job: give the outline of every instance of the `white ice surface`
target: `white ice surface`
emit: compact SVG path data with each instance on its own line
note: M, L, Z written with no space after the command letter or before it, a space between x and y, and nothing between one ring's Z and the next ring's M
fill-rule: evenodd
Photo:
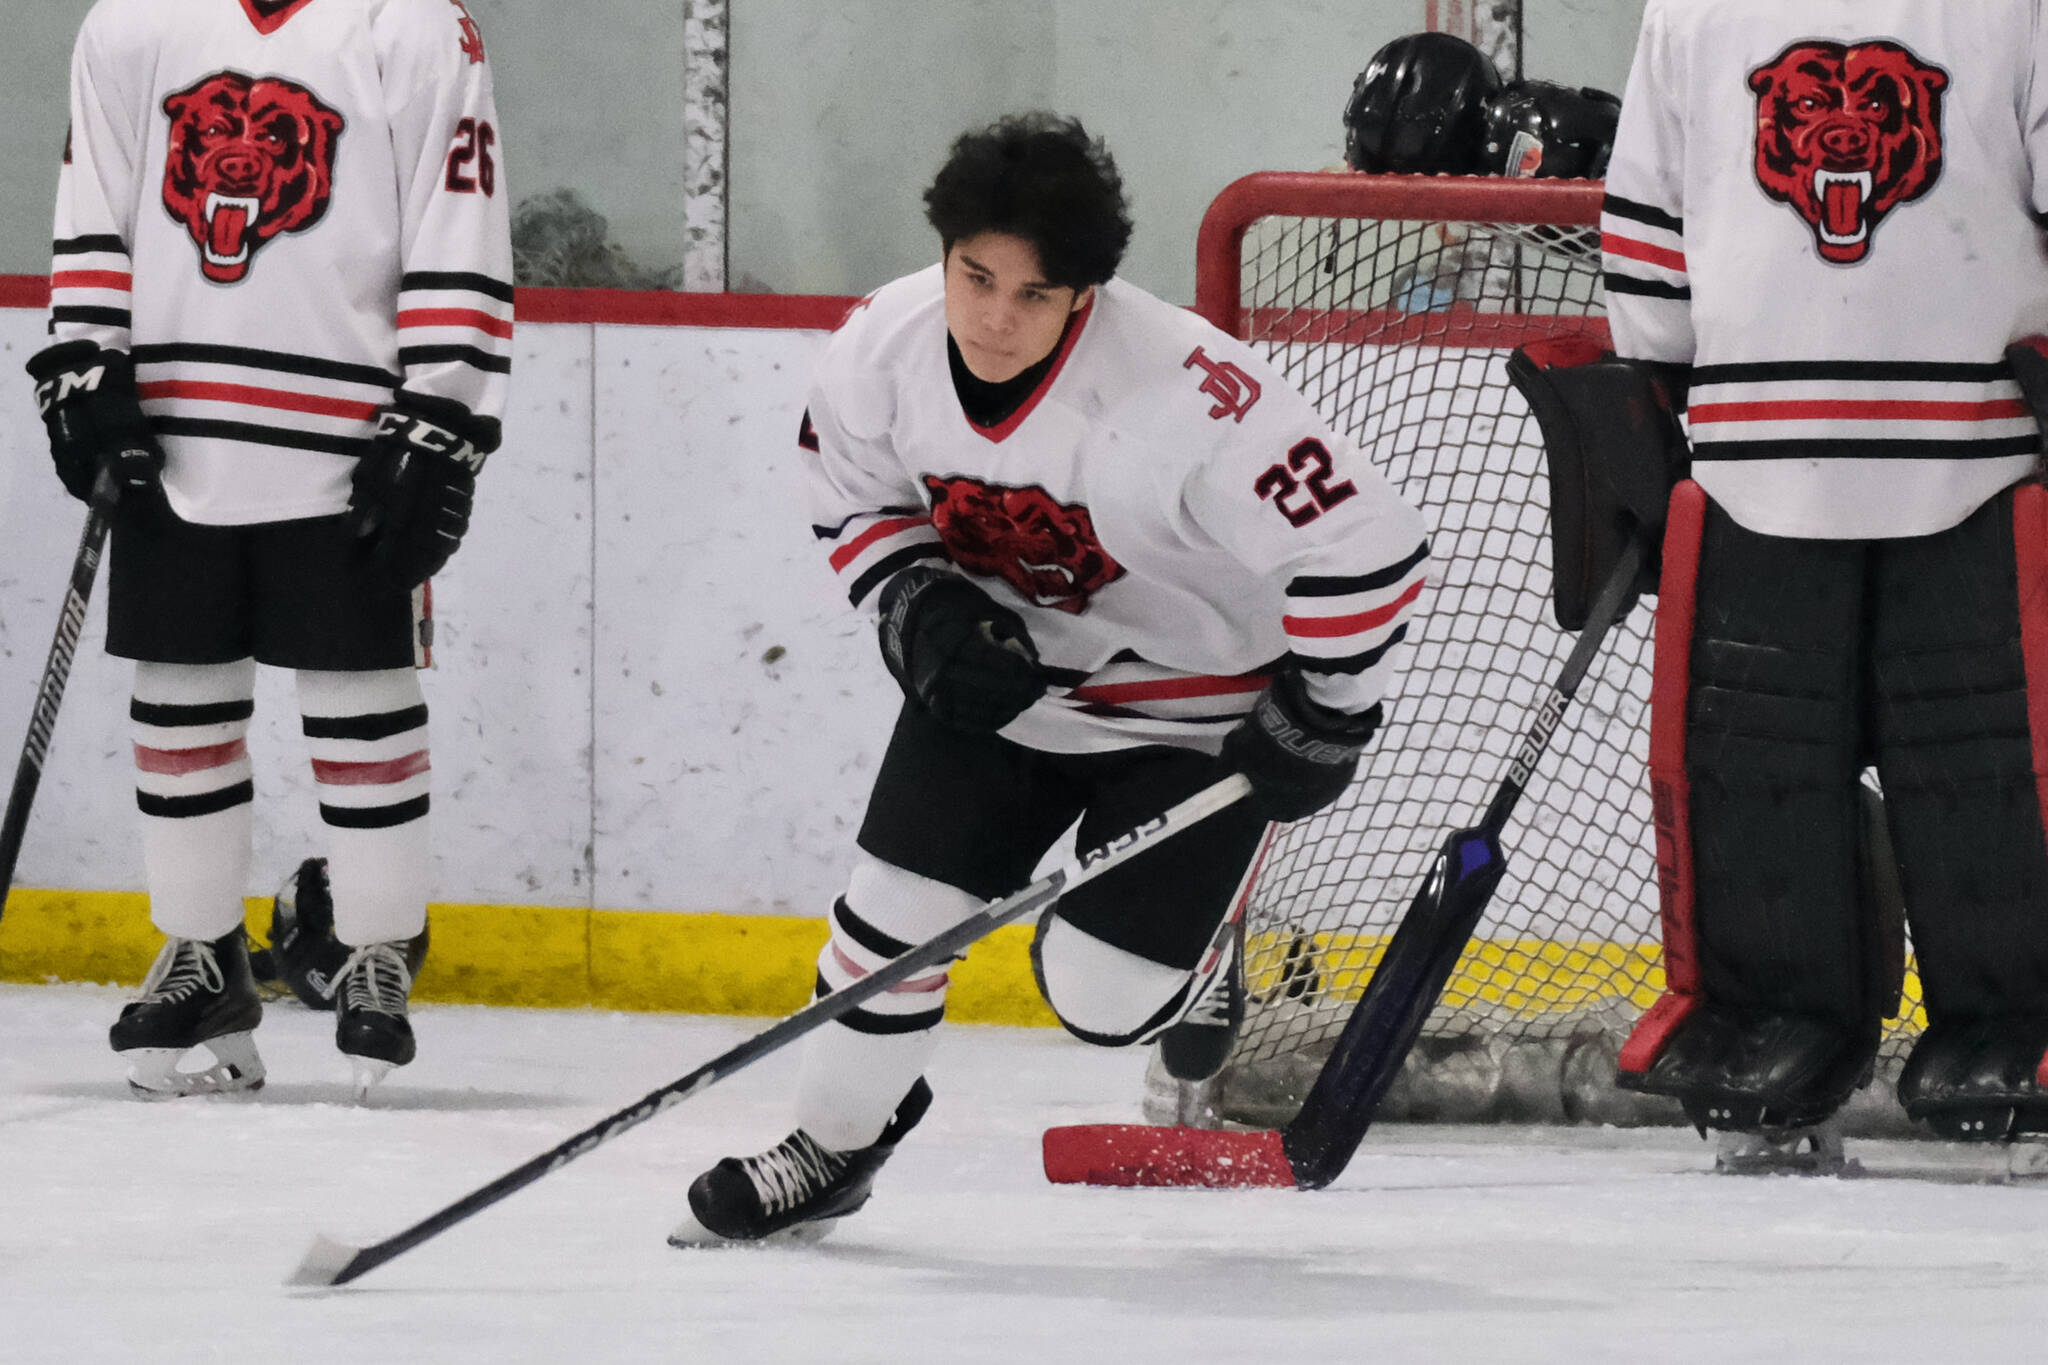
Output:
M819 1247L678 1252L663 1244L691 1175L719 1155L762 1148L786 1132L792 1057L773 1056L344 1288L312 1292L281 1287L316 1231L361 1244L390 1236L733 1044L761 1021L429 1007L417 1011L422 1055L363 1107L351 1106L327 1017L275 1005L258 1035L272 1084L251 1101L130 1101L104 1035L120 996L105 988L0 987L0 1361L15 1362L798 1362L1078 1365L1095 1362L1922 1362L2048 1358L2048 1189L1959 1185L1904 1174L1938 1168L1922 1146L1850 1144L1883 1179L1716 1178L1705 1145L1683 1131L1376 1129L1344 1179L1325 1193L1096 1190L1047 1186L1038 1165L1038 1136L1049 1123L1135 1120L1142 1057L1091 1050L1047 1031L953 1028L931 1074L940 1099L860 1214Z

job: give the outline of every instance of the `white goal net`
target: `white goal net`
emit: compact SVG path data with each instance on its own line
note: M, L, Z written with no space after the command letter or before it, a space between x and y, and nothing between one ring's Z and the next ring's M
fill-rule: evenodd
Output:
M1284 832L1256 884L1247 914L1248 1020L1210 1100L1223 1119L1279 1123L1294 1113L1448 832L1477 822L1573 642L1551 615L1547 476L1536 424L1504 373L1514 345L1575 332L1606 340L1597 230L1599 183L1277 173L1240 179L1211 206L1198 249L1198 307L1213 323L1257 345L1426 515L1434 560L1399 682L1354 787L1337 807ZM1614 629L1503 836L1509 871L1381 1115L1393 1119L1676 1122L1676 1106L1613 1089L1614 1055L1632 1023L1662 990L1655 862L1647 780L1652 604L1645 601ZM1170 1090L1155 1074L1147 1108L1171 1110ZM1905 1030L1917 1015L1910 981Z

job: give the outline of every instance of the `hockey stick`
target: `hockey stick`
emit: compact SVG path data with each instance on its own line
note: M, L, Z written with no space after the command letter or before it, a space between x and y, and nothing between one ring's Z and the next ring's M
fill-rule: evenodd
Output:
M75 655L110 523L109 514L120 493L110 466L102 468L94 485L59 620L39 686L35 704L0 827L0 914L11 888L30 813Z
M287 1284L318 1286L346 1284L762 1058L930 967L950 960L994 930L1056 901L1061 895L1237 801L1250 790L1246 778L1233 773L1120 837L1070 860L1015 894L990 904L952 928L921 943L862 980L822 998L675 1081L656 1090L391 1238L361 1248L318 1236Z
M1282 1131L1249 1132L1135 1125L1085 1125L1047 1130L1043 1144L1047 1176L1058 1184L1325 1187L1346 1167L1467 946L1506 868L1499 837L1610 629L1633 600L1644 547L1633 539L1623 549L1546 701L1541 705L1479 824L1449 835L1295 1119Z

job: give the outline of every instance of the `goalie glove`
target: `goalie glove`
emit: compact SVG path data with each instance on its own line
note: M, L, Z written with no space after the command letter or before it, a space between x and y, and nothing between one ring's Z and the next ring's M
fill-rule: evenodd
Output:
M1252 785L1248 803L1269 821L1290 822L1308 818L1336 801L1352 781L1362 749L1379 727L1384 713L1378 703L1362 713L1349 714L1325 708L1310 698L1298 672L1279 673L1259 697L1250 715L1224 738L1221 756L1224 762L1245 776Z
M501 441L501 426L497 419L477 416L453 400L400 391L393 403L378 411L372 447L357 460L346 518L347 525L362 539L373 561L406 588L416 587L439 571L459 546L468 527L477 473Z
M1690 454L1665 372L1645 363L1621 359L1586 338L1573 336L1530 342L1510 354L1507 376L1528 403L1543 436L1551 493L1554 613L1560 627L1574 632L1585 627L1592 602L1630 540L1641 542L1643 569L1634 591L1655 593L1659 579L1661 546L1672 488L1686 475Z
M142 411L130 355L102 348L89 341L77 340L50 346L30 359L26 368L36 384L37 403L47 430L53 462L66 491L82 501L90 501L102 468L111 471L117 497L134 506L144 497L158 495L164 456Z
M997 603L978 586L957 574L927 566L916 566L900 572L885 586L880 599L880 638L885 663L907 697L942 722L963 730L993 733L1013 721L1043 695L1047 685L1025 623L1018 613Z

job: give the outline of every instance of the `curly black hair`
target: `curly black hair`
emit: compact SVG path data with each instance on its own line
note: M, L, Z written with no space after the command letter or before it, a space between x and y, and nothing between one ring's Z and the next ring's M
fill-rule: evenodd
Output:
M1107 281L1115 272L1133 232L1120 175L1103 142L1091 138L1077 119L1036 112L1007 116L984 129L963 134L953 143L947 160L924 195L928 220L938 232L947 251L957 242L991 231L1013 234L1033 244L1048 283L1077 290Z

